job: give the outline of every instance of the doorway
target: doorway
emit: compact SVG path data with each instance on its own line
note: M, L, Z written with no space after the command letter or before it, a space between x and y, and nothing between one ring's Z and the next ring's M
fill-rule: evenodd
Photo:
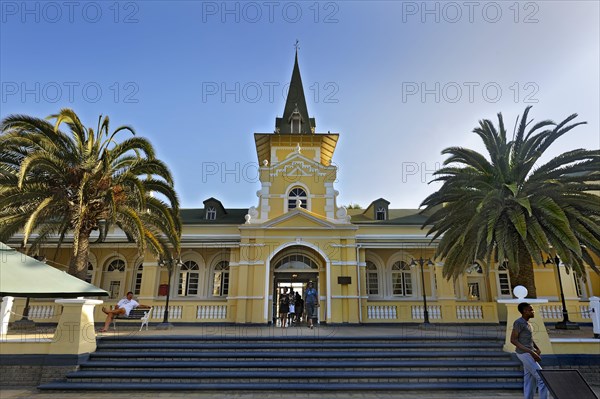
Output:
M279 273L275 273L273 287L273 302L272 319L273 325L278 325L279 307L279 301L282 295L298 294L304 300L304 292L308 282L312 282L315 287L319 288L318 279L318 272L297 272L287 273L281 272Z

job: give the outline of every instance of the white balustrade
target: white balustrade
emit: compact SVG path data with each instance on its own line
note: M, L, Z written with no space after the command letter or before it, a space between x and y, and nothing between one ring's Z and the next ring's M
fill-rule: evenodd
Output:
M579 310L581 314L581 318L584 319L589 319L593 318L591 316L592 309L591 306L585 305L580 305L579 308Z
M428 314L430 320L435 319L441 319L442 317L441 306L437 305L430 305L432 306L427 306ZM411 314L413 320L420 319L424 319L424 305L415 305L411 307Z
M367 314L369 319L397 319L397 307L393 305L385 306L376 305L367 306Z
M227 319L227 305L198 305L197 308L197 312L196 319Z
M174 319L181 319L183 311L183 306L169 306L169 320ZM165 305L158 305L153 307L151 317L153 319L163 319L165 310Z
M544 319L561 319L563 318L562 307L561 305L541 305L540 308L542 315Z
M463 320L476 319L478 320L483 319L483 313L482 306L478 305L457 305L456 308L456 315L457 319Z
M31 305L29 311L29 319L48 319L54 317L54 305Z

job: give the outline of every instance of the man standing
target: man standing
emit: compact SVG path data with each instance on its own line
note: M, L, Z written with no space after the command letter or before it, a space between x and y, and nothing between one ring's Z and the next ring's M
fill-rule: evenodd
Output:
M540 399L548 399L548 394L547 389L542 379L536 370L541 370L539 363L541 360L541 351L534 341L532 336L533 330L531 325L528 320L534 317L534 312L533 308L529 303L523 302L518 305L518 310L522 316L514 322L511 337L511 342L516 348L516 355L523 364L524 376L524 399L533 399L536 391L536 384L539 392Z
M308 328L313 329L314 323L318 318L317 313L317 308L319 307L318 296L317 290L313 286L313 282L308 282L306 291L305 292L305 301L304 301L306 309L307 316Z
M107 310L104 306L102 310L107 316L104 327L98 332L104 332L108 331L110 324L115 316L122 315L122 314L129 315L130 311L141 305L133 299L133 294L131 291L127 293L126 298L121 299L117 304L113 310Z

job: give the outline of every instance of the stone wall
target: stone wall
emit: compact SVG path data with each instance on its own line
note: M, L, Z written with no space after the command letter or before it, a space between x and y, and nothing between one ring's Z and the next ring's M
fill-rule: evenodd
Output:
M64 379L66 374L77 369L78 366L59 366L37 365L0 365L0 387L19 386L37 386L43 383L51 382L55 380Z

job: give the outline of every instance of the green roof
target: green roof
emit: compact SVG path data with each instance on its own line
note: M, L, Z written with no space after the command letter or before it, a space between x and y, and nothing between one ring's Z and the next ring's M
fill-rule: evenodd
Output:
M351 222L355 224L389 225L413 225L422 226L429 216L420 214L420 209L388 209L389 214L387 220L377 220L365 214L365 209L349 209L348 213L351 217Z
M245 215L248 214L248 208L230 209L225 209L226 213L218 216L215 220L206 220L205 208L193 208L191 209L181 209L180 213L183 225L196 224L214 225L225 224L235 224L240 225L245 223Z
M351 222L355 224L395 225L416 225L420 226L427 220L427 216L419 214L419 209L389 209L389 220L375 220L363 214L364 209L349 209L348 213L351 217ZM189 209L181 209L180 214L184 225L198 224L207 225L220 225L225 224L240 225L245 223L245 215L249 213L247 208L243 208L225 209L227 213L219 215L215 220L207 220L205 214L205 208L191 208Z
M35 259L17 251L0 242L0 297L5 296L40 298L73 298L87 296L109 296L108 292Z

